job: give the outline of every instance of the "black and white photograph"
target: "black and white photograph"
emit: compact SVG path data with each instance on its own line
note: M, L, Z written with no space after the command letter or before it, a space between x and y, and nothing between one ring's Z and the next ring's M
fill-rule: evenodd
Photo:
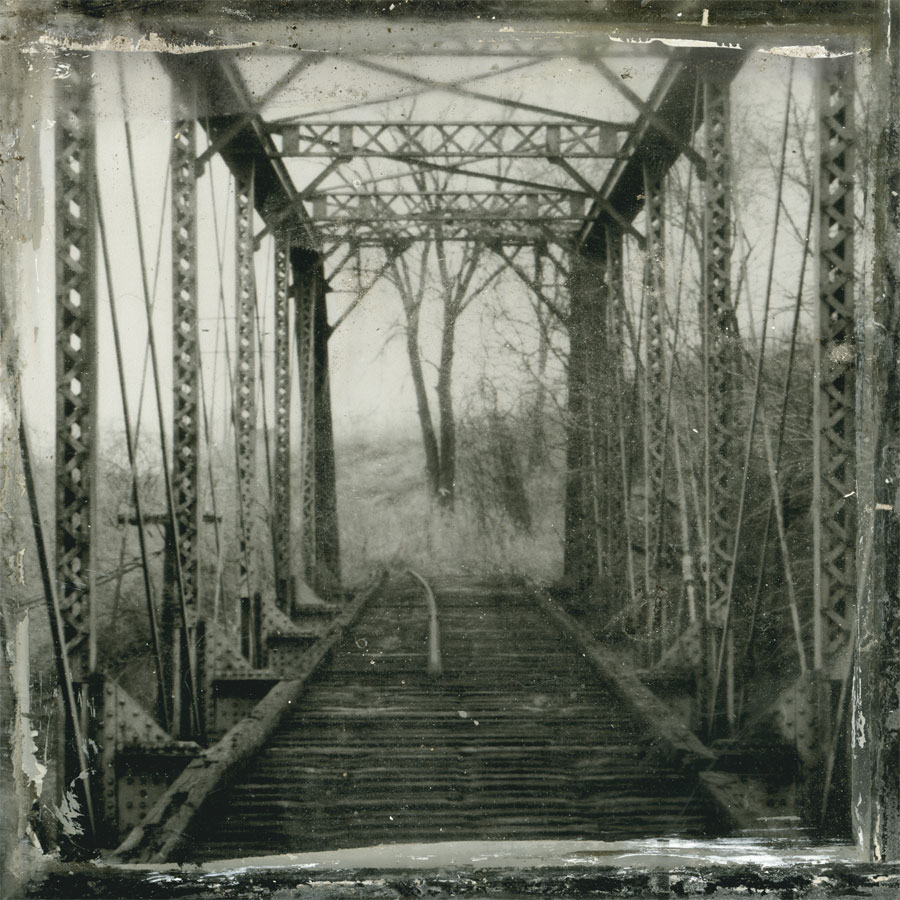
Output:
M0 894L4 898L148 898L673 897L891 898L900 893L900 0L7 0L0 14L0 563Z

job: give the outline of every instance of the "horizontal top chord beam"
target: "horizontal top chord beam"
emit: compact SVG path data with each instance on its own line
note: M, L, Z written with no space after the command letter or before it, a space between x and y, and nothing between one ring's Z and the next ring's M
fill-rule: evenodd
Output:
M365 223L380 223L387 227L393 222L495 222L499 221L538 222L583 222L585 214L585 196L532 192L458 192L386 192L375 194L321 194L314 196L308 206L309 217L319 226Z
M269 126L270 133L280 136L280 157L424 157L448 159L465 158L543 158L562 155L568 158L615 158L619 153L618 132L628 132L630 125L621 123L593 124L549 122L451 122L446 121L420 122L315 122L306 121Z
M441 223L405 220L385 223L378 222L326 225L318 224L325 246L333 247L345 243L355 247L389 247L413 242L434 240L440 227L440 239L445 242L466 242L508 246L530 246L537 242L552 243L569 248L577 233L580 222L570 222L567 227L556 226L551 229L545 223L507 220L482 222L449 220Z

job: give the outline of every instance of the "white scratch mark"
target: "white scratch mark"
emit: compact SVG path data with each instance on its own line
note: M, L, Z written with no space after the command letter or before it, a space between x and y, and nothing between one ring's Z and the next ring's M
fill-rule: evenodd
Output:
M711 40L666 38L661 37L641 38L626 38L610 35L610 40L621 43L646 44L658 42L666 46L675 47L698 47L705 48L742 49L740 43L722 42Z
M853 55L850 51L833 52L828 50L824 45L784 45L786 46L774 47L767 49L761 49L760 52L778 56L813 59L814 58L832 58L843 57Z
M52 47L56 49L94 51L102 50L144 52L161 52L187 54L226 50L236 50L249 48L254 46L253 42L211 44L201 44L196 42L189 44L171 43L155 32L133 39L123 35L96 41L79 41L67 36L61 37L50 35L41 35L37 43L47 47ZM66 73L55 77L69 77ZM57 69L65 65L59 64Z

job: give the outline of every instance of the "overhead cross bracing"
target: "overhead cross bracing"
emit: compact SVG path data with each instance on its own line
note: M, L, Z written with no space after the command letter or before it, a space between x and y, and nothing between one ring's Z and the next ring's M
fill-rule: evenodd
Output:
M426 239L435 229L419 219L414 228L406 215L394 215L380 224L377 236L353 222L339 233L321 212L321 196L352 192L378 210L395 206L386 198L402 194L446 194L447 200L440 208L446 240L486 239L512 245L523 244L522 232L505 224L490 225L453 206L453 197L466 193L559 193L559 201L542 202L537 216L530 215L537 225L526 234L527 243L541 240L568 246L576 230L572 213L586 196L594 200L594 209L616 216L598 192L640 120L642 98L662 67L657 47L649 54L640 48L641 68L624 71L636 86L611 90L605 101L611 115L585 114L586 104L568 99L537 105L512 95L509 88L549 61L525 56L486 68L479 60L469 61L467 76L431 65L426 74L394 61L389 64L361 55L339 60L342 66L369 73L374 85L365 98L324 109L334 117L326 120L303 108L305 99L296 92L297 79L334 58L327 54L304 54L305 67L287 62L266 69L264 75L240 59L215 61L219 74L247 111L237 118L217 115L206 120L214 149L270 160L286 190L257 206L267 226L256 237L298 225L314 234L312 245L328 251L333 241L345 239L371 247L390 230L397 241ZM472 109L472 118L434 119L418 110L463 101ZM679 140L650 109L646 115L678 146ZM165 59L167 66L187 75L184 61ZM225 105L217 98L199 104L219 112ZM384 112L384 118L358 116L362 108ZM400 119L388 112L392 104L405 108ZM622 227L641 239L630 222L622 220ZM319 202L318 211L310 210L308 200ZM581 226L592 219L583 212ZM597 69L601 81L608 74ZM292 104L300 110L291 116Z
M581 196L530 193L435 191L417 193L407 192L356 194L331 193L315 196L306 204L311 219L321 234L367 244L394 239L410 238L417 233L424 234L430 228L439 228L444 240L466 240L474 230L481 235L494 234L500 241L520 239L540 240L542 225L551 225L572 235L584 219L585 198Z
M268 132L281 135L281 157L341 156L358 157L482 159L539 158L564 155L568 158L589 159L616 157L618 150L617 133L630 130L630 125L613 123L596 125L564 122L377 122L303 122L293 124L278 124L267 127Z

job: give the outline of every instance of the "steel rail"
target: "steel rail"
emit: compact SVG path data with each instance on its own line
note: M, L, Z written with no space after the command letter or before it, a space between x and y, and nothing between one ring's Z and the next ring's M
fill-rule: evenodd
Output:
M425 593L429 615L428 654L428 661L427 670L429 675L433 677L440 677L442 673L442 664L440 646L440 636L438 610L436 600L430 584L424 577L412 569L407 569L408 573L423 586Z
M314 675L326 661L352 625L358 620L369 601L378 593L385 581L386 572L381 572L357 593L356 597L332 623L304 658L301 670L297 676L276 683L251 712L230 729L219 741L206 749L190 763L147 813L143 821L132 829L112 854L112 862L166 862L189 838L191 826L213 795L237 776L243 766L259 752L292 705L303 693Z

